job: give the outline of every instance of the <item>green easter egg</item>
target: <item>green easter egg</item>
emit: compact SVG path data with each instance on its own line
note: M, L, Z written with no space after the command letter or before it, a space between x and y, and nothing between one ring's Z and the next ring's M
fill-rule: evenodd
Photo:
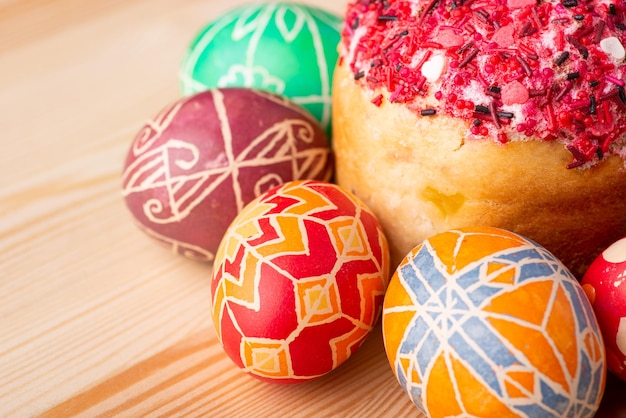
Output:
M284 96L306 109L318 119L326 131L330 133L331 111L331 90L332 76L338 57L338 47L343 20L339 17L321 9L297 4L277 2L250 5L234 9L215 19L202 29L191 44L183 61L180 76L183 95L190 95L213 87L247 87L261 89Z

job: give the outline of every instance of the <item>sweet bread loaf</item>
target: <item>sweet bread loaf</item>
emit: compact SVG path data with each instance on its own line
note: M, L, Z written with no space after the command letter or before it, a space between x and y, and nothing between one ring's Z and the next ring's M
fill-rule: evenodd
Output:
M494 226L518 232L548 248L579 277L601 250L626 234L626 99L625 86L626 2L564 0L452 1L358 1L349 2L333 87L333 146L335 154L337 182L360 197L378 216L390 242L395 264L414 246L435 233L461 226Z

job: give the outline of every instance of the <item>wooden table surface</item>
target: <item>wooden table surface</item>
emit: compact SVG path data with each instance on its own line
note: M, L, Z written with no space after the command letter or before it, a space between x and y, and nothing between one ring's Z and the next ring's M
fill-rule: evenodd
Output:
M287 387L260 382L240 372L222 351L210 323L209 294L210 266L180 258L154 244L133 225L119 192L122 163L131 140L145 120L179 97L178 71L185 49L195 34L210 18L244 1L190 0L55 0L0 0L0 417L66 416L211 416L222 417L355 416L420 416L395 380L384 354L379 326L356 354L336 371L313 382ZM605 397L604 416L625 416L624 385L613 381ZM345 0L310 0L314 4L342 14Z

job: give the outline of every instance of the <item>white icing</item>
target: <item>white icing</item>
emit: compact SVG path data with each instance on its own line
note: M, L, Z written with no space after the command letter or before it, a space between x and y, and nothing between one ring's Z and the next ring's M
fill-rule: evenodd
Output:
M463 91L463 99L471 101L477 104L481 104L486 101L487 97L484 92L485 88L478 81L472 80L469 84Z
M626 262L626 237L613 244L603 252L603 258L607 261L614 264Z
M617 37L608 37L601 40L600 45L603 51L617 60L623 60L626 56L626 51L624 47L620 41Z
M421 13L423 6L419 1L411 1L410 3L411 8L411 12L412 16L417 16Z
M550 45L555 45L556 41L556 31L547 31L541 34L541 41L543 46Z
M514 118L512 119L513 123L517 124L521 124L522 123L526 120L523 111L524 104L512 104L508 105L503 105L502 107L502 111L507 112L513 113L514 114Z
M620 322L616 336L616 343L618 348L621 352L622 354L626 355L626 317L622 317L620 321Z
M429 58L423 65L421 69L421 74L430 82L434 82L438 81L444 72L447 63L447 59L444 55L436 54Z

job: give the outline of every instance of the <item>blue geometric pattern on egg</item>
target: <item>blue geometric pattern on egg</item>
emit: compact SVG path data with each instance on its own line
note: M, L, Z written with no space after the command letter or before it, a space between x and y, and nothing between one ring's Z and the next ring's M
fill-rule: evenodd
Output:
M499 416L544 417L591 417L596 412L602 393L605 366L601 336L594 315L580 285L567 269L545 249L518 236L518 241L492 254L479 254L473 259L465 252L462 264L455 257L453 265L426 241L401 264L396 275L413 305L385 307L383 321L390 320L393 314L414 313L396 353L389 353L398 380L417 406L431 416L440 416L441 411L458 411L463 416L481 408L480 403L489 404ZM471 234L456 230L458 237L456 243L459 254L463 252L464 238ZM437 404L443 395L448 405ZM451 390L447 397L436 391Z

